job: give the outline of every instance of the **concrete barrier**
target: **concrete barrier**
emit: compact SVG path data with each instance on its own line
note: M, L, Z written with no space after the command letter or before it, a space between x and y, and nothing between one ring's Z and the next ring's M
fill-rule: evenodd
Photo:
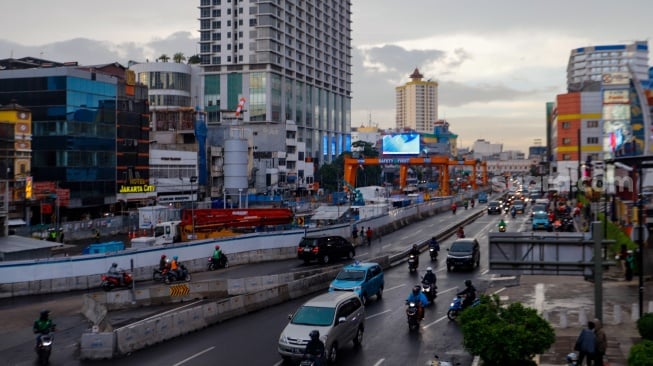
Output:
M81 311L84 316L94 325L98 325L103 321L106 316L107 312L107 308L102 303L98 301L92 296L85 294L83 298L82 310Z
M94 333L88 332L90 333L83 333L80 342L80 359L91 360L110 359L114 357L115 341L115 336L114 332Z

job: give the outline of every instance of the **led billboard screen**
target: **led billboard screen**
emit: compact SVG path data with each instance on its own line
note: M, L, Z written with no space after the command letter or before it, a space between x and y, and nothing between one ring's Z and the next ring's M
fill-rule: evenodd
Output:
M382 150L384 155L418 155L420 152L420 135L416 133L409 134L384 135L382 138Z

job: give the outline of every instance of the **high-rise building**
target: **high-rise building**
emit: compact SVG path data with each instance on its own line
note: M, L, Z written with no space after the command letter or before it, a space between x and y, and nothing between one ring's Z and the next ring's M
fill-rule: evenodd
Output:
M623 44L592 46L576 48L572 50L569 59L567 70L567 86L569 92L580 91L596 91L600 90L602 78L604 74L619 72L628 73L632 72L641 81L648 81L649 77L649 53L647 41L637 41L631 44Z
M409 129L424 133L433 133L434 124L438 119L438 83L430 80L423 81L423 76L416 67L410 78L412 80L402 86L396 87L396 126L397 130L402 130Z
M222 112L236 110L241 100L245 101L241 116L243 124L264 123L284 124L291 120L297 125L297 139L305 143L307 151L321 163L330 161L350 147L351 93L351 0L315 1L286 0L282 2L245 0L233 1L200 0L200 56L204 74L204 96L203 107L207 113L207 124L222 123Z

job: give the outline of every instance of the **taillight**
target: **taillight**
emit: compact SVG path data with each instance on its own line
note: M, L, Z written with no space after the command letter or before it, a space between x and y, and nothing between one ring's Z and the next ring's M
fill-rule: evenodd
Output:
M317 254L319 251L319 246L318 248L317 246L313 248L312 251L313 253Z

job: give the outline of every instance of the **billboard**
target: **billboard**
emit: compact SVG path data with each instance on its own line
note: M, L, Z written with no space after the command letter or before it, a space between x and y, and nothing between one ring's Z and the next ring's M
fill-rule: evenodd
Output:
M410 133L408 134L404 134L384 135L382 138L382 151L383 155L420 155L420 135L417 133Z

